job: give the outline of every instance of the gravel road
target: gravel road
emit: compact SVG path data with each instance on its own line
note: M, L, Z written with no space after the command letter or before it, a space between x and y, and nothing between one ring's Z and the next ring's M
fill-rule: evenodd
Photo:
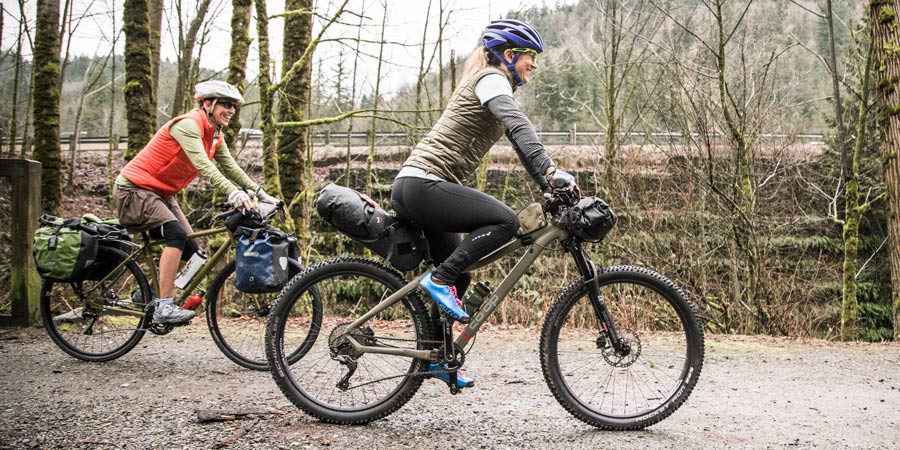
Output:
M103 364L79 362L59 351L41 329L0 329L0 448L109 449L161 449L446 448L579 448L651 449L676 448L900 448L900 344L844 344L821 341L739 336L708 336L706 360L697 388L685 405L670 418L641 432L600 432L571 417L554 399L542 379L537 353L539 330L530 329L485 329L467 359L467 374L476 377L477 386L454 397L443 384L428 380L416 396L396 414L367 426L345 427L322 424L301 413L280 393L267 372L253 372L237 367L218 353L201 320L163 337L147 335L136 349L118 360ZM254 409L271 413L222 422L199 423L196 410L229 410Z

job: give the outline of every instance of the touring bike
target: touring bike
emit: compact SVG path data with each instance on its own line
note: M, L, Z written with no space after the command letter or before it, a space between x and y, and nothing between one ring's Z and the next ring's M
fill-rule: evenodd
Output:
M704 335L690 299L674 282L647 268L625 265L597 268L585 252L583 240L569 231L565 212L579 201L578 189L556 190L545 199L544 209L552 216L547 226L514 239L466 269L477 270L522 250L524 254L471 318L462 331L454 335L453 320L426 307L418 283L421 275L407 282L400 273L380 263L357 257L339 257L312 266L286 284L269 318L266 336L266 353L271 373L282 392L299 408L322 421L340 424L364 424L394 413L414 395L425 379L430 377L429 364L445 365L451 393L458 393L456 370L464 366L467 350L478 331L544 250L557 242L572 257L580 275L559 295L546 314L540 337L540 363L546 383L559 403L577 419L603 429L639 429L662 421L685 402L697 382L704 356ZM309 308L316 308L316 293L322 297L322 322L312 323L305 319ZM313 336L316 340L298 360L293 349ZM321 331L307 328L321 323ZM554 180L554 186L565 186L565 182Z
M90 362L105 362L123 356L135 347L147 331L157 335L169 334L175 326L153 323L153 292L159 292L157 265L154 259L156 249L164 243L162 239L151 238L148 233L142 233L142 244L133 243L121 228L98 220L101 241L96 259L81 280L72 282L44 281L41 288L40 307L44 327L56 345L73 357ZM237 290L234 281L236 264L233 259L219 269L209 286L205 301L207 326L217 347L231 360L241 366L255 370L265 370L267 365L264 353L264 332L268 315L277 293L249 294ZM188 239L224 235L227 239L203 264L177 296L176 303L181 304L193 293L201 293L201 285L235 247L234 227L224 226L188 234ZM264 227L284 206L260 203L258 213L244 214L225 204L219 205L220 214L215 216L216 221L229 221L237 226ZM302 268L297 260L288 259L290 276L298 274ZM310 314L321 311L318 295L312 293ZM311 315L306 320L321 320Z

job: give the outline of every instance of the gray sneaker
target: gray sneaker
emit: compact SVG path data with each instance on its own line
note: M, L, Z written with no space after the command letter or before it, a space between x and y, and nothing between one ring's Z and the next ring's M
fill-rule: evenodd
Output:
M154 311L153 316L153 322L160 324L181 324L190 320L196 315L195 311L183 309L173 304L169 303L161 307L157 307Z

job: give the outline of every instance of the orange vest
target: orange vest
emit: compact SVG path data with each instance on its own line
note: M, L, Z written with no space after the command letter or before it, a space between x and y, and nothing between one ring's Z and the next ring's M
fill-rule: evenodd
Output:
M198 176L198 171L182 149L180 145L171 135L169 129L176 122L183 119L191 119L198 123L201 131L201 139L208 158L212 160L222 139L220 138L213 142L215 130L207 118L207 112L198 109L172 119L164 125L147 144L122 170L122 175L137 186L152 191L165 198L174 196L194 180Z

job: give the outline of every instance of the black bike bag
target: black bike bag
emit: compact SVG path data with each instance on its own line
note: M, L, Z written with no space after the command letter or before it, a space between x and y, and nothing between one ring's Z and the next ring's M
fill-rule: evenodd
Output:
M407 271L415 269L428 255L427 241L421 229L414 225L397 220L393 214L386 211L368 196L355 190L332 183L320 191L316 200L317 211L322 218L341 232L381 256L398 270Z

